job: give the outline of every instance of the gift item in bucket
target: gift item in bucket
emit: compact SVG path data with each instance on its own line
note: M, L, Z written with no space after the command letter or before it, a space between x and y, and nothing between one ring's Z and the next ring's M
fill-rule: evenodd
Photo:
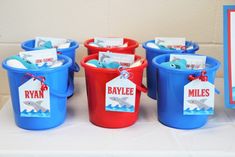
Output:
M84 46L87 47L88 53L88 55L95 54L99 52L106 52L108 51L118 53L133 54L135 53L135 49L139 46L138 42L134 40L126 38L105 38L95 37L95 38L87 40L84 42Z
M68 77L69 67L71 66L72 62L70 58L66 56L62 55L57 56L56 49L48 49L47 52L34 52L28 51L19 55L9 57L3 61L2 66L7 70L12 103L14 114L16 124L21 128L32 130L41 130L55 127L63 123L65 119L66 115L66 107L68 91Z
M147 82L148 92L148 96L154 99L157 99L157 91L156 76L156 72L154 67L152 61L153 58L159 55L165 54L176 53L185 53L194 54L199 48L198 44L195 43L190 41L186 41L185 38L162 38L158 37L154 39L156 40L151 40L144 43L143 42L143 47L146 51L146 57L148 61L147 72Z
M70 66L69 73L69 79L72 83L70 84L68 96L72 96L74 92L74 72L78 72L80 69L78 65L75 61L76 54L76 50L79 46L77 42L73 40L60 38L42 37L36 37L35 39L24 41L26 42L21 43L21 47L26 51L31 51L35 50L44 49L56 48L58 53L61 54L65 55L71 58L72 60L72 65Z
M142 78L144 69L147 65L146 59L142 59L140 56L114 53L101 52L98 54L94 54L86 57L81 61L81 65L85 68L86 84L87 94L89 113L89 118L92 123L98 126L109 128L120 128L127 127L135 123L138 118L140 98L142 92L147 92L147 90L142 84Z
M161 123L167 126L180 129L191 129L198 128L202 126L207 122L208 116L213 114L214 110L214 92L215 90L214 83L216 72L220 66L220 62L213 58L205 56L194 55L172 54L166 54L155 57L152 61L156 71L158 96L157 104L158 118Z

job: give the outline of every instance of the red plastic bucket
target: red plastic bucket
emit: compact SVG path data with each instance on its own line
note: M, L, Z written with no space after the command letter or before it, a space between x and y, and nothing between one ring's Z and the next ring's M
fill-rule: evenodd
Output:
M85 41L84 44L84 45L88 50L88 55L95 54L101 51L102 52L110 51L111 52L120 53L131 54L135 54L135 50L139 45L137 41L131 39L125 38L124 39L124 43L128 43L128 46L126 47L111 47L107 48L99 47L95 47L88 44L95 41L93 40L95 39L90 39Z
M86 82L87 96L88 100L89 116L90 121L95 125L107 128L121 128L129 126L135 123L138 118L140 98L142 92L147 92L147 88L142 85L142 78L144 69L147 65L147 60L145 59L142 65L132 68L124 69L133 75L129 78L132 82L136 84L136 91L135 112L114 112L105 110L105 91L106 83L120 75L119 69L110 69L98 68L90 66L86 64L87 61L93 59L98 59L98 54L94 54L83 58L81 64L85 70ZM140 56L135 55L135 59L140 59Z

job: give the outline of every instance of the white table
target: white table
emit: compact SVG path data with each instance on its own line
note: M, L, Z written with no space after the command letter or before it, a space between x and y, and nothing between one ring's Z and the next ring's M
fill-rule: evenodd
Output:
M10 99L0 111L0 156L20 156L24 157L31 156L42 156L42 155L59 157L64 156L79 156L88 157L92 156L96 157L105 156L111 157L124 156L132 157L145 156L143 157L152 156L152 157L161 156L198 157L207 156L235 156L235 110L224 109L223 90L223 79L217 79L216 82L217 87L222 93L216 96L216 114L210 117L208 123L202 128L194 130L179 130L170 128L163 125L157 121L156 112L156 103L153 99L148 98L146 94L142 94L141 100L139 120L133 126L122 129L108 129L97 127L90 123L88 117L87 100L85 88L85 81L83 77L76 80L76 93L68 102L68 114L65 123L56 128L44 131L30 131L18 128L14 122Z

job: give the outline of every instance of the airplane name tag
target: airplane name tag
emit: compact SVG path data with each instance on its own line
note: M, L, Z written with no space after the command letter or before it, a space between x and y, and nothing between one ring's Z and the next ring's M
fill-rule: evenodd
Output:
M41 90L41 81L37 80L39 79L32 78L23 84L18 88L19 94L20 112L20 116L23 117L37 117L44 118L50 117L50 91L49 86L47 86L47 90Z
M123 76L121 75L106 83L106 87L105 104L105 109L106 111L123 112L134 112L135 110L136 89L136 85L131 81L127 78L123 78Z
M214 113L214 92L215 88L214 85L207 81L202 81L198 79L197 79L190 82L184 86L184 103L183 114L186 115L213 115Z

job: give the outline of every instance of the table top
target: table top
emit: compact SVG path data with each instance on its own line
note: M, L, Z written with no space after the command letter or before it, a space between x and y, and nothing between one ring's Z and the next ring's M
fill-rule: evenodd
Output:
M74 96L68 100L67 109L68 111L66 120L61 126L51 129L43 131L31 131L22 129L17 127L14 122L13 113L10 98L4 105L0 111L0 156L4 156L8 155L15 156L39 156L43 155L58 156L93 156L97 157L102 156L136 156L134 157L143 156L177 156L181 157L204 156L235 156L235 110L224 109L223 78L216 78L216 87L221 91L220 95L216 95L215 106L216 104L216 112L213 116L209 116L209 120L205 126L201 128L192 130L180 130L167 127L158 122L156 112L156 101L150 98L144 93L141 97L139 119L135 124L129 127L120 129L108 129L95 126L89 122L85 82L85 78L76 78L75 81L76 90Z

